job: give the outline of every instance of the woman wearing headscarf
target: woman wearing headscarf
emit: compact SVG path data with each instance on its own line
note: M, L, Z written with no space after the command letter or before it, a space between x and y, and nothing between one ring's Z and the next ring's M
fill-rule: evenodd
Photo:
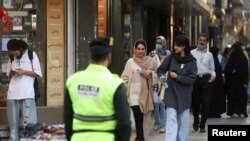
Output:
M165 133L166 114L165 104L162 102L163 96L164 98L163 94L165 90L164 84L161 83L158 78L156 73L154 73L153 76L153 80L155 84L154 87L153 97L154 103L154 113L155 121L153 129L154 131L158 131L158 129L160 133ZM166 56L170 55L170 51L168 50L166 50L166 41L165 37L161 36L157 36L159 37L156 37L155 45L155 49L149 53L149 56L153 58L156 63L156 64L158 68Z
M136 141L143 141L147 140L148 130L147 123L150 118L151 112L154 108L153 101L153 89L152 72L157 70L156 64L152 58L148 56L146 56L147 48L146 42L143 40L138 40L135 42L134 49L134 53L133 58L130 58L127 62L121 77L125 82L127 89L128 100L132 109L134 117L136 129L137 137L136 136Z
M170 53L170 52L167 48L167 41L165 37L163 36L157 36L156 39L155 50L152 51L148 54L152 57L156 56L154 55L159 55L160 59L161 60L165 58L165 56L169 55Z
M180 35L175 38L174 52L170 56L166 57L160 66L157 70L157 74L163 82L168 82L168 88L166 88L165 93L164 102L167 108L166 130L165 141L189 141L189 115L190 115L189 111L192 91L193 87L193 83L195 82L197 74L197 69L196 60L190 52L189 40L185 35ZM168 70L168 76L166 81L164 75Z
M248 117L247 112L247 95L248 75L248 63L247 59L244 54L242 48L242 43L240 42L235 42L232 46L231 50L231 54L225 68L225 89L227 96L228 103L227 104L227 115L231 116L232 117Z

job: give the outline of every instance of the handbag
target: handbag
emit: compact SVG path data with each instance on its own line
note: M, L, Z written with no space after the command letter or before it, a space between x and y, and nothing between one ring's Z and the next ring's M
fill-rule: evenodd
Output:
M41 96L39 90L37 77L35 77L34 84L35 100L36 102L37 100L40 96Z
M165 87L165 86L161 81L159 92L159 98L162 103L164 100L165 95L165 91L167 87ZM170 66L172 61L173 56L174 55L170 54L170 58L167 66L167 71L169 71ZM168 72L166 74L166 76L168 76Z
M164 101L165 89L166 89L164 85L162 83L161 86L159 93L159 98L162 103Z
M143 112L144 113L146 113L154 110L153 99L153 98L150 93L149 88L150 90L149 86L148 81L147 79L146 82L148 90L146 101L146 105L145 106L147 107L144 107Z

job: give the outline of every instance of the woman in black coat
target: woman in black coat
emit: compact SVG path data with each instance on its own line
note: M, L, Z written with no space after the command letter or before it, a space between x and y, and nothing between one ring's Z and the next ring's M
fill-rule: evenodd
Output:
M223 73L222 68L219 62L218 57L219 49L216 47L212 47L210 50L213 56L215 66L216 78L214 82L212 83L213 87L213 92L211 97L210 111L208 117L213 118L220 118L222 114L226 112L226 97L224 91L224 82L222 74Z
M225 90L227 95L228 103L228 108L227 115L228 115L232 117L248 117L247 112L247 95L248 75L248 63L247 59L244 55L243 51L241 47L243 43L237 42L235 42L232 46L232 52L226 65L225 70Z

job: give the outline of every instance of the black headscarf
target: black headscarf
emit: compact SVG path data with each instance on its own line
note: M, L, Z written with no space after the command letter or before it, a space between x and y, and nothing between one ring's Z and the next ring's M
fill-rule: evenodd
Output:
M196 60L191 54L188 54L183 57L179 56L181 55L173 52L172 54L176 61L179 63L185 64L191 61Z

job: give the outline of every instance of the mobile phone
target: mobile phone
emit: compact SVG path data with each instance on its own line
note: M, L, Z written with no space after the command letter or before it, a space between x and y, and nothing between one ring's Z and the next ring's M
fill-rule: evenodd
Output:
M142 69L137 69L137 73L142 76L144 72Z

